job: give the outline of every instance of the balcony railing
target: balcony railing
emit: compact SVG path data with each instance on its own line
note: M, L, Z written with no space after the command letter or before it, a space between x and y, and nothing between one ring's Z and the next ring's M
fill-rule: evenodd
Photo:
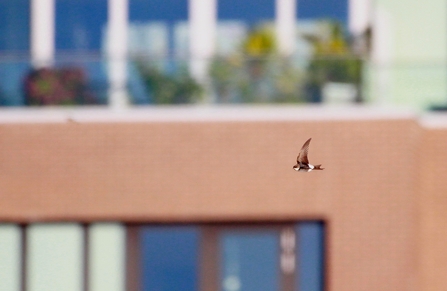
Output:
M129 104L135 105L152 104L237 103L298 103L323 102L332 99L342 99L347 102L362 102L362 59L353 57L303 58L296 57L284 58L272 56L261 58L250 58L241 56L217 57L206 60L199 60L205 69L204 74L199 78L192 68L197 60L182 58L168 58L134 57L124 61L125 88L116 87L111 80L111 62L116 61L99 56L75 56L57 57L53 66L37 69L32 67L30 60L22 58L18 59L4 58L0 59L0 106L32 106L107 105L114 90L123 90Z

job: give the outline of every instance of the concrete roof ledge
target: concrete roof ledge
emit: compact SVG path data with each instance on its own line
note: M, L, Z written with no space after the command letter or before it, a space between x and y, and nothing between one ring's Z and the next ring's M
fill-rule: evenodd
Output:
M430 113L423 115L420 119L420 123L423 127L431 129L447 129L447 112L430 112Z
M112 122L185 122L234 121L316 121L349 120L408 119L417 119L416 113L410 110L383 107L354 105L348 106L332 106L310 105L301 106L291 105L183 105L179 106L153 106L135 107L123 109L113 109L106 107L76 107L62 108L58 107L36 108L6 108L0 109L0 123L64 123L68 121L93 123ZM447 115L445 118L447 127Z

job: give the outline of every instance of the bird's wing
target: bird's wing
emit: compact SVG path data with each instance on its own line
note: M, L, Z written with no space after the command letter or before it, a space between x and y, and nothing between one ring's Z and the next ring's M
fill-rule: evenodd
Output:
M297 162L299 163L303 163L307 164L309 163L307 155L308 155L309 143L310 145L311 138L309 138L304 144L302 147L300 152L298 156L297 157Z

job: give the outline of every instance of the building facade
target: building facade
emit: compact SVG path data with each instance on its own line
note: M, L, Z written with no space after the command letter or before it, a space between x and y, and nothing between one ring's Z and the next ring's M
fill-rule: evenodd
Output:
M447 254L444 247L447 240L444 190L446 126L445 117L429 116L418 118L413 114L357 108L345 111L317 108L259 108L184 109L179 108L122 112L93 111L61 112L2 112L0 131L1 159L0 262L3 290L156 290L174 290L176 285L191 290L252 290L260 279L271 290L444 290L446 286L444 258ZM301 144L309 137L313 137L309 154L311 163L323 163L324 171L303 174L294 172L292 167ZM157 289L153 279L166 277L166 272L181 281Z

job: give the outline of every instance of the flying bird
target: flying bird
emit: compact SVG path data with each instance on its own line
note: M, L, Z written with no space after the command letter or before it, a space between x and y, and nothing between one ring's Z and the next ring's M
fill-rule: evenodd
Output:
M325 168L321 168L321 164L317 165L313 165L309 163L308 158L308 151L311 138L309 138L304 144L301 149L300 152L297 157L297 164L292 167L296 171L309 172L313 170L322 170Z

